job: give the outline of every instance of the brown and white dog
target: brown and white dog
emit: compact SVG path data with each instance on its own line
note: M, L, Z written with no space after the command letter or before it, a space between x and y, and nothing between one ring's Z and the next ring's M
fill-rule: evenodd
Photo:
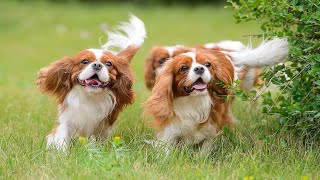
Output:
M145 63L144 71L144 75L146 87L151 91L154 85L156 76L160 71L161 67L163 66L165 62L173 57L182 53L189 52L190 50L191 49L180 45L177 45L173 46L153 46L150 52L147 56Z
M177 55L188 52L193 51L208 51L209 54L212 51L226 51L230 52L243 51L247 49L245 45L239 41L224 40L226 41L221 41L217 43L208 43L204 45L200 45L189 47L185 47L180 45L172 46L154 46L151 50L146 59L145 64L144 71L144 75L146 87L150 90L153 88L155 81L156 76L166 61L172 58ZM238 73L239 78L242 82L240 88L247 90L250 90L254 88L255 84L259 84L263 81L258 77L262 70L262 68L253 68L243 67Z
M202 145L202 151L205 152L212 149L213 144L212 139L218 135L223 126L234 124L236 121L232 114L231 109L232 100L227 100L226 96L233 94L226 86L232 84L237 78L235 66L259 67L283 62L288 53L288 44L286 40L276 38L267 42L261 44L258 48L254 49L236 52L230 52L212 51L212 53L194 52L182 53L166 63L157 77L151 96L145 104L146 112L150 113L154 118L154 124L157 130L157 136L156 146L164 143L169 147L173 145Z
M65 57L41 69L38 74L37 84L42 92L53 96L57 98L59 104L58 111L57 125L47 137L47 148L52 146L60 150L65 151L71 139L75 136L83 136L87 138L91 136L101 139L107 138L113 129L113 125L122 109L134 101L134 94L132 87L134 79L132 71L130 67L130 61L143 43L146 36L146 32L143 21L132 15L128 23L122 23L115 32L108 32L109 40L101 49L89 49L83 50L72 57ZM112 51L112 48L119 48L119 52Z

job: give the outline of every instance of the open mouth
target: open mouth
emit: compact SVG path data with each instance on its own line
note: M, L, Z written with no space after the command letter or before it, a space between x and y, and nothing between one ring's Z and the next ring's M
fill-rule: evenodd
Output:
M203 90L207 89L207 84L203 82L202 78L200 78L196 80L192 85L193 86L188 87L184 87L185 92L190 93L196 90L197 91L205 91Z
M97 74L94 74L94 75L87 79L83 80L80 80L78 77L77 79L80 84L80 85L88 87L98 88L102 88L106 87L109 83L110 82L104 82L100 81L100 80Z

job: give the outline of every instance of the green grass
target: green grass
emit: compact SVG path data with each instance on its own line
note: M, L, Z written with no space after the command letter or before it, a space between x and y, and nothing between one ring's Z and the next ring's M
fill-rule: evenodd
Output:
M152 45L157 45L183 44L190 45L226 39L240 40L246 43L248 39L241 36L258 32L258 25L254 23L240 24L235 24L231 11L218 7L137 7L129 5L90 5L0 2L0 38L1 42L0 83L0 179L61 179L88 179L92 178L119 179L242 179L251 176L255 179L275 178L280 179L300 179L305 176L312 180L320 177L319 161L320 157L318 147L305 147L302 140L284 132L278 132L274 131L275 120L258 112L259 106L255 108L246 103L237 101L234 106L234 113L240 123L236 126L225 128L224 133L216 139L216 150L213 154L206 157L198 157L195 149L184 149L180 152L176 151L168 157L164 157L143 143L143 140L152 138L153 132L149 125L150 119L142 117L142 104L150 94L145 88L142 75L144 60ZM52 99L40 94L34 84L37 71L49 63L67 55L73 55L82 49L99 46L99 38L105 36L100 27L100 23L106 23L111 26L122 20L127 20L128 12L132 12L145 21L149 37L132 62L133 68L136 75L136 82L134 86L137 101L122 112L116 124L115 136L121 136L121 143L110 142L105 145L90 142L82 143L76 141L68 155L59 155L45 150L45 137L54 125L56 116L56 105ZM89 32L89 39L80 38L81 32ZM57 30L64 25L65 31L61 34ZM101 38L103 43L107 38Z

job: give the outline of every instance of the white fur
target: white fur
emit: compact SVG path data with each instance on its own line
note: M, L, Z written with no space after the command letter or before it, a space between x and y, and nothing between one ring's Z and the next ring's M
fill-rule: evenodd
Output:
M275 38L271 40L264 42L258 47L254 49L249 48L243 51L235 52L223 52L229 54L232 58L234 65L240 67L244 65L250 67L262 67L277 64L283 62L288 55L289 51L288 47L288 43L286 39Z
M208 43L203 46L206 48L210 48L208 49L214 48L218 48L227 49L233 51L241 51L246 49L246 46L244 44L239 41L238 41L224 40L226 41L222 41L217 43Z
M164 46L164 49L166 49L168 53L170 58L174 57L173 56L174 51L179 48L182 48L184 46L180 45L176 45L174 46Z
M100 63L102 65L102 69L98 71L94 70L92 66L93 63L95 63L97 62L93 62L89 64L88 64L84 70L79 74L79 78L80 80L84 80L89 78L95 74L97 74L97 75L102 82L108 82L110 78L109 75L108 68L107 70L106 66L99 62L98 63Z
M169 57L172 57L174 52L177 48L174 46L165 46L164 49L166 49L169 55Z
M52 147L57 149L63 152L66 152L68 145L69 142L71 138L71 133L67 124L59 124L59 125L56 130L55 134L49 134L47 137L47 148L51 148Z
M251 90L254 85L255 81L257 77L256 70L255 68L249 68L247 72L241 83L242 88L244 88L246 90Z
M86 49L89 51L93 53L94 53L95 57L96 57L96 61L101 61L101 57L103 56L103 51L100 49Z
M207 123L199 129L198 125L209 119L210 111L212 106L212 102L210 97L208 93L197 96L193 96L179 97L174 100L173 108L176 116L172 119L169 125L168 125L162 130L158 132L157 137L159 141L168 144L166 145L181 143L188 146L192 145L197 144L204 141L209 141L217 135L216 130L217 129L216 125L211 123Z
M192 59L192 64L189 71L187 76L187 80L194 82L201 77L204 82L208 84L211 79L211 75L210 72L207 67L201 64L196 61L196 54L193 52L187 52L180 55L185 55L191 57ZM201 75L196 74L194 71L194 69L197 67L203 67L205 70L203 74Z
M126 48L131 45L133 45L139 47L143 44L144 40L146 37L146 31L144 23L140 19L133 15L130 15L130 17L129 22L123 22L112 32L110 31L107 33L108 37L108 42L104 45L102 46L102 50L105 51L109 51L115 53L115 54ZM120 50L116 51L112 48L117 48Z
M194 52L188 52L180 54L183 55L188 56L192 58L192 61L196 61L196 53Z
M91 63L87 65L83 71L79 74L79 78L80 80L84 80L89 78L95 74L99 77L100 81L104 82L108 82L110 78L109 75L108 69L107 68L104 64L100 62L101 60L102 54L103 56L103 51L98 49L87 49L92 52L93 52L96 58L96 61ZM93 63L97 63L97 62L101 64L103 68L98 71L94 70L92 66Z
M60 111L58 119L59 124L57 128L56 133L48 135L47 140L47 147L54 146L59 149L64 150L72 137L79 134L88 138L91 136L94 130L112 111L116 103L116 99L111 91L106 89L102 92L98 94L91 94L86 92L81 86L77 85L68 93L62 105L59 106L59 111ZM109 127L111 129L113 128Z

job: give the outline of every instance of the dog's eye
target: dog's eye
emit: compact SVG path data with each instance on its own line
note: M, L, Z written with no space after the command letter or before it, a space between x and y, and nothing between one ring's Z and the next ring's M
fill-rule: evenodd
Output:
M185 65L184 65L180 67L180 72L183 72L189 69L189 67Z
M105 64L108 66L112 66L112 63L109 61L108 60Z
M89 60L87 59L83 59L81 62L81 64L88 64L89 62Z
M165 59L161 59L158 61L161 66L166 60L167 59Z
M209 67L211 66L211 63L210 62L206 62L204 65L204 66Z

